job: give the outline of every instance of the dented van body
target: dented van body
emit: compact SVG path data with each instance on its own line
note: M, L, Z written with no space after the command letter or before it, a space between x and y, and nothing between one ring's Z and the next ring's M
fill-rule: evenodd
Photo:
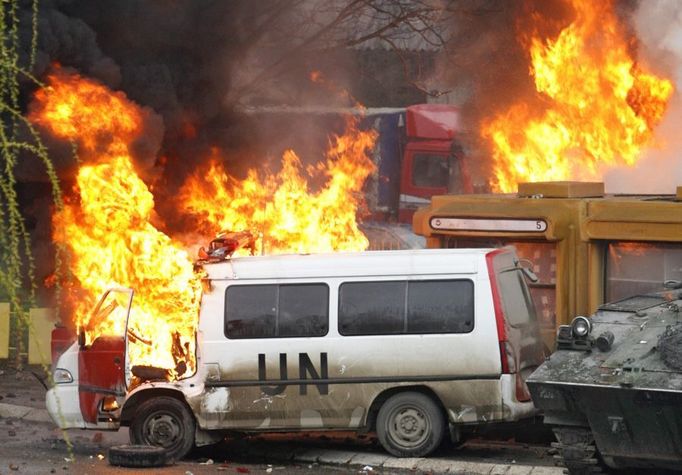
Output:
M201 302L197 340L197 371L191 377L174 382L148 381L131 388L129 362L125 361L125 338L97 340L87 347L72 346L57 361L55 374L70 373L48 393L48 410L59 427L107 430L130 425L132 442L165 446L178 458L193 446L219 441L227 432L338 430L376 431L385 449L397 456L423 456L435 449L448 429L455 438L467 425L518 420L536 414L524 379L544 360L544 351L523 270L512 248L490 250L442 249L235 258L203 266L207 276ZM88 370L88 357L100 368L95 379Z

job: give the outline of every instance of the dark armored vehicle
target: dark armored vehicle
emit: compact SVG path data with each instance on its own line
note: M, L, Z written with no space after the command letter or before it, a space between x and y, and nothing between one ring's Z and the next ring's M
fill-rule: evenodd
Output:
M544 411L544 422L551 425L558 441L555 445L570 474L594 473L604 466L615 468L634 467L682 470L682 312L682 286L677 282L668 282L669 291L636 296L604 305L590 318L576 317L570 325L562 325L557 332L557 350L527 380L534 404Z

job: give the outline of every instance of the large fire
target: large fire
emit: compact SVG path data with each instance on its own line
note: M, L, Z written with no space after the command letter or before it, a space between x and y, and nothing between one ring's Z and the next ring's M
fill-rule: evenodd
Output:
M200 283L188 254L174 241L151 224L154 202L151 192L135 171L128 146L141 131L142 111L121 93L114 93L98 83L57 70L47 79L48 87L37 91L30 118L58 137L76 141L83 162L77 174L77 189L78 197L53 216L54 240L66 245L70 254L70 271L77 280L79 291L74 312L75 323L84 329L89 341L102 334L124 335L127 301L119 298L116 306L113 300L97 316L91 312L103 292L111 287L129 287L135 291L129 326L129 358L132 364L153 366L168 369L174 378L194 371L195 360L193 355Z
M241 181L229 176L215 159L206 168L188 179L181 192L181 202L186 212L197 215L205 225L206 232L233 231L255 231L258 235L256 247L268 253L346 251L363 250L368 247L368 240L357 227L356 214L363 201L361 192L364 182L374 169L374 165L367 155L375 143L376 132L358 130L356 119L348 118L345 135L333 137L325 159L315 167L309 167L304 171L299 158L292 149L283 154L281 171L276 174L260 174L254 169L250 170L247 177ZM317 191L309 190L308 179L323 178L325 184Z
M518 182L574 179L589 180L598 179L607 167L635 163L643 146L652 141L652 130L661 120L673 90L671 82L644 71L630 55L630 40L617 19L610 1L591 2L580 0L567 0L574 12L574 20L553 39L543 39L534 34L530 39L531 72L539 95L531 101L516 104L484 125L482 134L493 142L494 179L492 185L498 191L513 192Z
M88 342L102 335L124 335L129 294L112 293L97 312L93 312L100 297L109 288L132 288L134 295L128 326L128 358L132 366L149 366L166 369L168 378L179 378L193 373L196 366L194 352L201 279L183 245L155 227L154 196L135 170L130 144L142 133L145 111L127 99L124 94L111 91L101 84L56 68L47 79L47 86L36 92L29 118L55 136L76 142L81 161L75 185L76 194L63 209L53 215L53 239L67 247L70 256L69 271L76 280L70 294L74 323L85 332ZM220 229L258 231L262 235L258 248L269 252L305 252L366 249L368 242L356 225L356 214L362 203L360 189L374 167L366 153L374 144L375 132L358 131L356 121L349 119L346 135L332 138L326 161L306 170L306 175L325 178L325 185L317 191L310 191L300 161L292 150L285 153L280 173L261 176L254 169L243 182L230 177L221 169L217 155L203 173L190 178L183 188L181 206L200 219L202 231L211 232L207 239Z

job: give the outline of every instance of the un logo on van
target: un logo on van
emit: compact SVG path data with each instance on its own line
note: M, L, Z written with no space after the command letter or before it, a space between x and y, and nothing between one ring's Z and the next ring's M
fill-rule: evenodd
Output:
M298 358L299 378L295 380L288 380L287 353L279 353L279 359L280 381L285 384L280 384L273 386L262 385L260 390L267 395L272 396L283 393L288 385L299 384L299 395L307 395L307 388L308 384L315 384L320 395L328 395L328 362L327 353L320 353L320 372L317 371L307 353L300 353ZM278 380L268 380L266 373L266 355L258 353L258 379L262 382L269 382ZM309 382L307 381L321 381L319 382Z

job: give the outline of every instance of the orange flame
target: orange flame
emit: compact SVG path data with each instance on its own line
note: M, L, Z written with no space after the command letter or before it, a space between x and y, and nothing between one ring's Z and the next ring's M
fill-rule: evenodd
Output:
M652 140L652 130L661 120L673 90L672 82L644 71L632 58L628 50L628 40L613 11L612 1L588 2L580 0L568 0L575 13L574 21L561 31L557 37L546 41L535 35L530 38L531 71L536 89L541 95L534 106L521 102L483 125L482 134L492 141L495 179L492 185L497 191L513 192L518 182L573 179L594 180L608 167L622 164L631 165L635 163L642 147Z
M255 231L261 235L255 246L269 253L288 253L363 250L368 247L368 240L357 227L356 215L363 202L361 191L365 180L374 170L374 165L367 155L374 145L376 131L360 131L354 118L347 121L346 134L332 138L325 160L315 167L308 167L304 175L300 159L291 149L284 153L280 173L261 175L255 170L250 170L246 178L240 181L228 175L218 162L218 157L214 157L209 166L189 179L183 186L180 198L185 211L198 216L210 226L205 230L215 233L225 230L234 231ZM320 178L326 179L324 187L315 192L310 190L305 174L313 180Z
M128 145L142 133L143 111L120 93L116 93L93 81L57 69L47 79L48 86L37 92L30 116L32 121L41 125L58 137L76 141L82 154L88 163L80 166L77 177L77 191L81 201L67 205L53 216L53 239L66 245L71 255L70 269L84 292L75 303L75 324L83 326L90 341L102 334L124 335L126 302L118 302L119 307L104 320L90 314L98 298L107 289L113 287L129 287L136 291L130 317L129 330L138 337L130 339L128 358L132 365L148 365L168 369L174 378L193 373L195 368L194 351L200 281L186 252L169 237L151 225L154 197L134 169Z
M53 215L53 239L67 247L70 254L69 269L77 283L68 287L71 292L81 292L74 300L74 323L83 328L89 342L103 334L124 335L127 301L124 297L113 298L97 315L91 312L104 291L113 287L130 287L136 292L128 325L128 357L131 365L143 365L167 369L170 377L179 378L193 373L196 367L194 349L201 282L181 244L154 227L154 198L150 190L137 174L131 156L131 144L143 134L146 110L135 105L119 92L113 92L97 82L67 73L57 67L47 80L47 86L36 92L29 118L57 137L76 141L83 162L78 171L75 190L79 196ZM281 172L262 176L253 169L242 182L230 177L220 166L216 155L203 175L198 174L187 181L182 190L182 205L186 211L204 219L203 227L213 232L224 230L258 230L267 244L257 242L269 252L307 252L366 249L368 242L357 226L356 215L363 203L361 188L375 166L366 153L373 147L376 132L358 130L357 120L350 118L344 135L332 138L325 161L305 169L293 151L285 152ZM309 191L308 179L326 180L320 191Z

